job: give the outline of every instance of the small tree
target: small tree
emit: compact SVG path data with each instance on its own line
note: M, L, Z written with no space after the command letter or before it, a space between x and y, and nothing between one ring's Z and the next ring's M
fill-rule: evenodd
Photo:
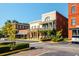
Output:
M39 30L39 32L43 34L45 37L47 34L47 30Z
M61 40L62 30L58 31L55 33L57 34L52 37L52 41L57 42Z
M9 40L14 42L15 41L16 30L14 24L13 26L13 21L12 23L9 19L6 23L5 21L5 24L3 28L4 33ZM14 43L11 45L11 49L13 49L13 46L16 44Z
M52 31L50 30L48 30L47 33L48 36L50 36Z
M0 30L0 38L3 37L3 32L4 31Z
M9 40L13 41L15 38L16 30L13 24L9 19L6 23L5 21L5 24L3 28L4 34L7 35Z

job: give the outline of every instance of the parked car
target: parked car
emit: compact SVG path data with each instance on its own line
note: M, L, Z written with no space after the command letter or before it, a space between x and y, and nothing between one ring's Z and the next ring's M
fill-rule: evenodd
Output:
M1 38L0 40L9 40L6 38Z

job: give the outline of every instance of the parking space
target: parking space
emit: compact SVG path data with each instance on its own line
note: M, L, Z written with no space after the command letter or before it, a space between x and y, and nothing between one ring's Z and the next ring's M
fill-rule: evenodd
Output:
M43 42L41 43L34 43L33 46L37 46L38 48L26 51L22 51L18 53L10 55L11 56L79 56L79 45L77 44L73 44L69 43L65 44L64 43L60 44L61 43L57 44L56 44L51 43L53 44L49 43L45 42L47 43ZM42 48L39 48L40 47Z

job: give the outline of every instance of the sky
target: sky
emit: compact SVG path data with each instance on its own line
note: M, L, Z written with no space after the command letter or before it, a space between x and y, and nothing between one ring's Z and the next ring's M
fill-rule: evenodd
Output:
M0 27L2 27L7 20L16 20L23 23L27 23L35 20L40 20L41 19L41 15L44 13L50 12L53 11L58 11L59 12L66 17L68 17L68 4L66 3L5 3L7 4L3 3L5 4L1 3L0 4Z

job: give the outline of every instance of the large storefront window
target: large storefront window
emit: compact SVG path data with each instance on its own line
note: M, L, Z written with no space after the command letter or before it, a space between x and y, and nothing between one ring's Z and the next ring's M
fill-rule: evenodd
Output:
M79 30L77 29L73 30L72 31L72 36L79 36Z
M79 35L79 29L78 31L78 37Z
M77 36L77 30L72 30L72 36Z

